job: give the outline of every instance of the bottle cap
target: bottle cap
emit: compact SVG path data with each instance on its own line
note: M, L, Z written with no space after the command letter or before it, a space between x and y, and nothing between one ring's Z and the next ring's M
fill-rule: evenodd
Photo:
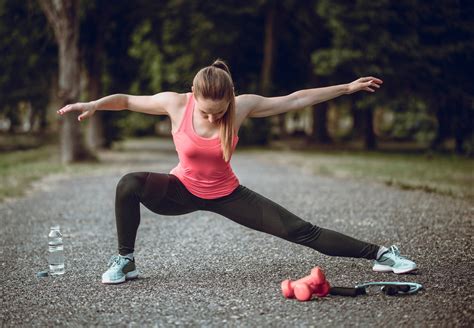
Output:
M41 271L36 273L36 277L40 278L43 277L47 277L49 275L48 271Z

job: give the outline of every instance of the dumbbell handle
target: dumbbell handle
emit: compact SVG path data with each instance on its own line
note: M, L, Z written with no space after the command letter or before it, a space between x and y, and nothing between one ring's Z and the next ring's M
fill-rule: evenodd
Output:
M306 276L295 281L290 281L291 285L294 286L300 283L304 283L313 286L322 284L326 281L325 276L321 269L318 267L314 267L311 271L310 275Z
M358 287L354 288L350 287L331 287L330 291L329 292L330 295L347 296L355 297L359 295L363 295L367 293L364 287Z

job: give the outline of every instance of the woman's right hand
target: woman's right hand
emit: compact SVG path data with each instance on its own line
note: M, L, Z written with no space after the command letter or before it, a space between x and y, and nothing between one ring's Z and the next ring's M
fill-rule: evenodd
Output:
M82 114L78 116L78 121L81 121L92 116L95 112L96 110L95 106L93 102L77 102L79 103L69 104L57 111L57 114L62 115L72 111L78 111L82 112Z

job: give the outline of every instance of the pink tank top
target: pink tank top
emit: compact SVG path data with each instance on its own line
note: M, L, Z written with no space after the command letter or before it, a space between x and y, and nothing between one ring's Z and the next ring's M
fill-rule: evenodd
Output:
M176 176L185 186L189 192L201 198L208 199L213 199L225 196L229 194L239 186L239 181L232 169L229 162L225 162L221 148L220 137L214 138L205 138L198 135L195 131L193 126L194 98L192 93L188 93L189 100L186 107L184 116L177 131L172 133L174 142L179 159L178 165L169 172ZM234 151L238 141L238 135L234 136L232 152Z

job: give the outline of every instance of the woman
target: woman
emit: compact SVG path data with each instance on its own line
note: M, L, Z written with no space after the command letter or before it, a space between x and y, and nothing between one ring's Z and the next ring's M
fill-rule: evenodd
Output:
M230 165L230 159L238 141L238 130L245 118L271 116L313 105L347 94L363 90L373 93L383 82L375 77L365 77L348 84L320 88L301 90L286 96L268 98L256 95L246 94L235 97L232 78L229 69L223 61L217 60L211 65L200 70L193 79L192 92L183 94L164 92L151 96L111 95L92 102L67 105L57 112L61 115L73 111L83 112L78 118L79 122L90 117L98 110L117 110L128 109L133 111L157 115L167 115L171 118L173 139L179 156L179 163L169 174L146 172L129 173L122 177L117 186L115 208L119 255L113 256L108 269L102 276L102 283L114 284L139 277L133 254L137 230L140 222L140 203L155 213L165 215L179 215L199 210L215 212L247 227L279 237L289 241L310 247L326 255L369 259L374 261L373 271L404 273L416 270L416 263L402 257L395 246L387 248L357 240L337 232L319 227L303 220L279 205L240 184Z

